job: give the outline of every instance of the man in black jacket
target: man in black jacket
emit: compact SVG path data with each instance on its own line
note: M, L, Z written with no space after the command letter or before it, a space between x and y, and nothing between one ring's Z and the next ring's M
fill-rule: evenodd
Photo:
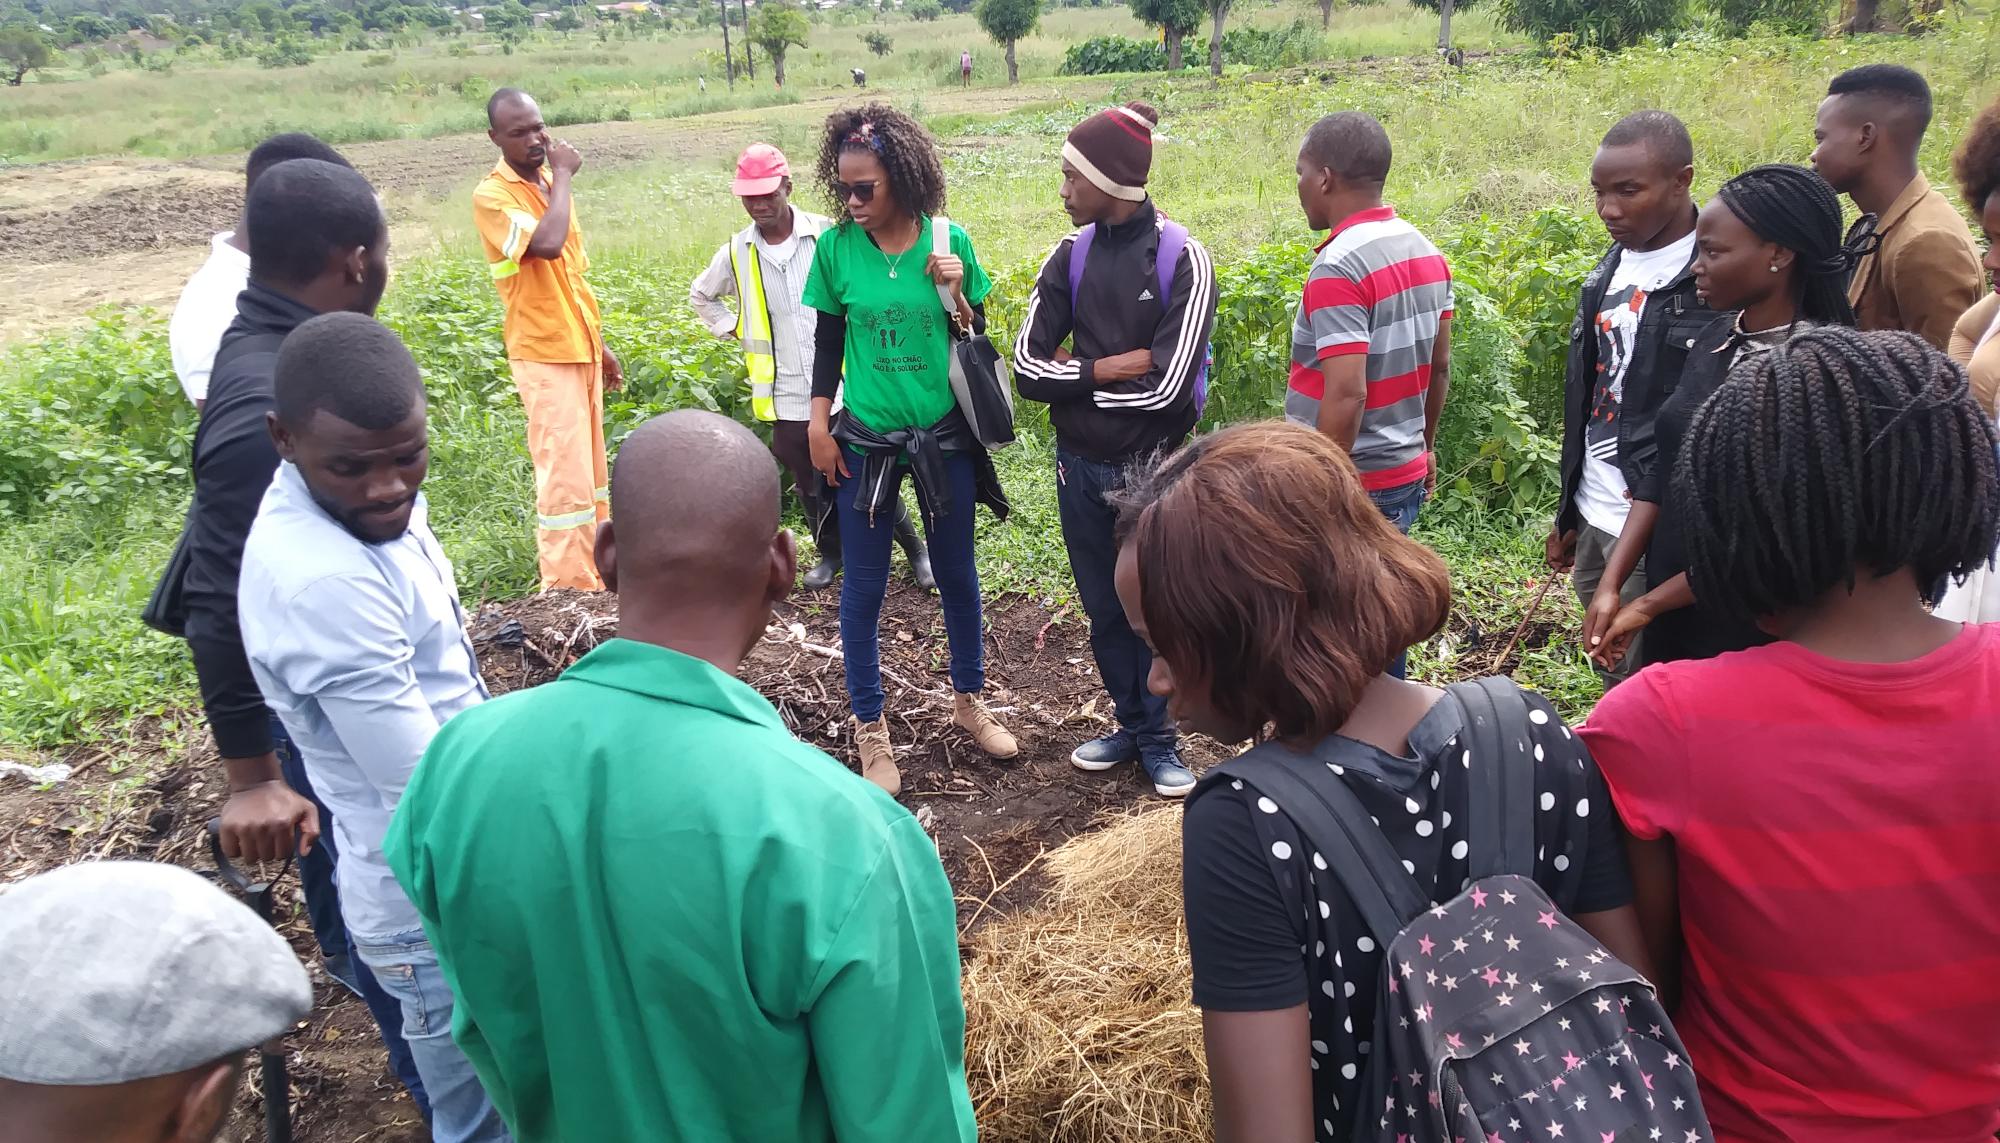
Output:
M334 890L333 823L315 798L295 751L264 702L247 661L238 625L236 589L245 540L279 462L266 422L275 405L273 375L279 345L293 329L322 312L373 313L386 285L388 232L379 201L367 180L352 168L316 159L295 159L272 166L251 187L244 212L250 251L249 283L237 300L237 316L221 338L193 448L194 496L186 524L185 631L199 676L205 712L226 772L229 795L221 812L223 850L230 856L268 862L296 852L309 915L329 973L367 1000L380 1025L394 1065L422 1109L425 1097L401 1033L400 1009L352 954Z
M1118 730L1078 747L1071 760L1080 770L1101 771L1137 759L1161 796L1183 796L1196 781L1180 760L1165 702L1147 688L1152 655L1126 620L1115 591L1115 510L1107 500L1123 487L1123 469L1138 458L1182 443L1199 418L1217 302L1213 266L1204 248L1157 211L1145 191L1158 112L1141 102L1094 114L1071 132L1063 149L1061 198L1078 231L1059 242L1042 267L1015 345L1017 383L1022 397L1047 403L1057 438L1058 503L1063 533L1080 599L1090 620L1093 653L1118 718Z
M1690 344L1714 315L1697 297L1693 275L1695 205L1692 199L1693 150L1685 125L1667 112L1648 110L1627 115L1606 134L1590 168L1597 212L1615 244L1585 281L1572 331L1566 372L1561 505L1546 543L1548 563L1555 571L1570 571L1579 601L1590 610L1632 506L1632 488L1649 488L1667 475L1655 472L1654 415L1678 382ZM1642 559L1595 610L1608 613L1648 590ZM1635 646L1607 679L1615 684L1638 660Z

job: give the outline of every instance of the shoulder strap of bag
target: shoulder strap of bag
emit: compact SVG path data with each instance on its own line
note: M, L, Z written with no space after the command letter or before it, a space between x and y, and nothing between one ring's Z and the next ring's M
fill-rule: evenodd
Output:
M1450 685L1447 692L1462 710L1464 730L1461 743L1470 772L1468 836L1471 876L1476 880L1503 874L1533 875L1534 869L1534 825L1533 784L1529 768L1510 758L1509 749L1522 756L1529 731L1529 707L1518 686L1505 676L1492 676Z
M1309 781L1300 771L1300 767L1324 765L1316 750L1313 756L1302 756L1275 744L1265 743L1227 762L1219 769L1250 784L1279 803L1310 843L1319 850L1358 908L1376 942L1386 948L1410 921L1431 907L1426 895L1358 800L1339 778L1328 773L1324 782Z
M1174 275L1182 252L1190 235L1185 227L1171 220L1165 220L1162 227L1156 258L1156 275L1158 286L1158 299L1163 311L1169 306Z
M937 215L932 218L931 225L933 253L943 253L947 254L951 252L949 222L945 216ZM955 330L957 321L957 305L949 287L939 282L936 287L942 305Z
M1077 308L1080 286L1086 259L1094 238L1095 223L1082 225L1074 238L1068 260L1068 276L1070 305L1073 319Z

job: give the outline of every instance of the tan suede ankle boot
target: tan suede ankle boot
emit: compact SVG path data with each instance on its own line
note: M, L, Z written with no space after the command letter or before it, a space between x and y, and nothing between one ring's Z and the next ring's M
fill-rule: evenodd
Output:
M982 752L997 759L1011 759L1020 752L1016 738L1005 728L977 695L956 692L954 699L953 723L968 733Z
M901 782L885 717L870 723L862 723L856 718L853 723L857 751L860 758L862 776L880 787L893 798L899 794Z

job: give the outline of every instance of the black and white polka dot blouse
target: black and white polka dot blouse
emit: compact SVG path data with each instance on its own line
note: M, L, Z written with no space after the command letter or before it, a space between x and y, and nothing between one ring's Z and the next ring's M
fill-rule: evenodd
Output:
M1184 827L1184 894L1197 1005L1212 1011L1271 1011L1309 1004L1316 1123L1322 1139L1347 1140L1371 1037L1382 955L1333 871L1274 802L1237 783L1224 782L1190 804ZM1466 832L1468 779L1458 704L1444 699L1411 730L1408 756L1398 757L1352 739L1337 738L1320 752L1335 765L1300 759L1309 781L1344 781L1363 803L1433 902L1446 902L1470 882ZM1623 833L1594 761L1543 698L1525 691L1531 719L1513 739L1521 764L1535 767L1537 860L1533 878L1571 915L1614 909L1630 903L1632 892L1623 852Z

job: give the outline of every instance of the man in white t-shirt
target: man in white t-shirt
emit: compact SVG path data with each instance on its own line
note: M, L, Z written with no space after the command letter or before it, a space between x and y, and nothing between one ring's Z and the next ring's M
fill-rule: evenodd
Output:
M237 297L247 285L250 269L249 239L240 219L234 229L213 235L210 255L185 285L170 320L169 339L173 367L186 395L200 409L206 402L209 377L222 336L237 315ZM290 133L272 137L259 144L247 158L245 192L272 166L291 159L312 158L351 168L351 164L335 150L310 134Z
M1653 479L1657 456L1653 432L1653 416L1679 380L1691 340L1714 316L1697 297L1691 269L1695 254L1692 144L1684 125L1668 112L1642 111L1624 118L1604 138L1590 170L1597 211L1615 245L1585 281L1570 344L1565 389L1561 504L1547 543L1547 558L1553 569L1570 571L1579 599L1587 608L1601 581L1631 509L1631 485ZM1630 569L1613 569L1613 580L1623 576L1622 599L1629 601L1648 590L1642 558ZM1626 661L1606 676L1618 682L1638 657L1629 652Z

